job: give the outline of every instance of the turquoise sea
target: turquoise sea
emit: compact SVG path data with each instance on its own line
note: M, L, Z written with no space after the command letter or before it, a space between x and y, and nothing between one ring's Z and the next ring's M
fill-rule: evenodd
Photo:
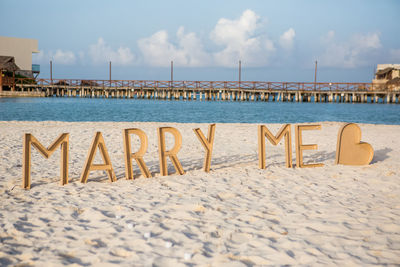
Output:
M400 104L361 104L339 103L308 103L278 102L254 102L210 101L157 100L118 99L74 98L54 98L0 98L0 121L124 121L180 122L211 123L287 123L332 121L383 124L395 124L400 125Z

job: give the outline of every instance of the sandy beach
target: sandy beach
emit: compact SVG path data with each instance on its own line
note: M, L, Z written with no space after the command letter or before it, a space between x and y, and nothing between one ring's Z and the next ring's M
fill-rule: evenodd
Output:
M69 265L74 266L220 266L301 265L395 265L400 263L400 125L384 125L359 124L362 131L362 140L371 144L375 152L373 160L369 166L343 166L334 164L338 130L343 123L321 121L322 129L318 131L305 131L302 138L305 144L318 144L318 151L304 151L304 163L324 163L322 168L285 168L284 140L276 147L267 142L266 169L258 169L257 140L257 124L217 124L211 168L209 173L203 172L204 149L191 129L200 127L206 136L208 124L100 122L12 122L0 122L0 265L47 266ZM31 133L46 147L62 133L70 133L69 150L69 185L60 186L60 154L59 149L47 160L32 148L32 186L30 190L22 189L22 153L24 133ZM153 177L145 178L139 175L138 165L133 163L136 180L126 180L122 129L140 128L148 135L149 145L144 159ZM171 176L160 176L156 127L169 126L177 128L182 135L182 148L178 156L186 173L178 176L169 160L167 165ZM110 183L104 170L91 172L87 184L82 184L79 180L95 131L102 131L117 179L115 183ZM275 135L282 124L266 124ZM295 166L294 128L292 128L293 160ZM172 140L167 139L167 147L172 147ZM97 154L95 162L100 163L102 159Z

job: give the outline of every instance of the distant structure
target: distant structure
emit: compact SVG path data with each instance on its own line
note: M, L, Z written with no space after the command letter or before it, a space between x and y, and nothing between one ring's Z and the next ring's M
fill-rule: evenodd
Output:
M378 63L377 68L375 75L375 79L371 80L373 81L371 82L379 88L384 88L390 90L400 90L400 64L379 64Z
M32 64L32 53L38 53L38 41L33 39L19 38L8 37L0 36L0 92L4 89L8 89L15 90L15 78L22 77L32 78L36 78L40 71L40 65Z
M7 57L7 59L2 58L2 62L11 60L8 58L12 57L14 58L13 63L18 66L18 70L15 71L16 74L27 77L32 77L40 72L40 66L36 64L32 65L32 53L38 53L38 41L34 39L19 38L9 37L0 36L0 56ZM0 68L3 68L2 71L13 71L8 69L4 69L4 65Z
M15 63L15 58L11 56L0 56L0 69L2 70L9 71L11 72L20 70L20 69Z

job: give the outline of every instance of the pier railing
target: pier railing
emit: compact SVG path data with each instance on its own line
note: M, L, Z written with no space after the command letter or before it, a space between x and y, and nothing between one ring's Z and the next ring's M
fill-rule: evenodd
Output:
M170 89L189 90L203 90L211 89L222 90L254 90L285 91L369 91L384 90L381 85L369 83L336 83L322 82L318 83L308 82L273 82L251 81L166 81L144 80L93 80L71 79L39 79L15 78L15 85L17 86L48 87L94 87L108 89L119 89L124 88L135 89L148 88L166 90Z

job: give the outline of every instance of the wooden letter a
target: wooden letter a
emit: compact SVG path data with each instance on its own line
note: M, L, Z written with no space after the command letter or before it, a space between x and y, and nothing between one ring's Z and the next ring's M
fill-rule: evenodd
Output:
M31 134L25 134L24 138L23 149L23 188L28 189L30 188L31 184L30 172L31 168L31 145L34 147L47 159L51 156L58 147L61 146L61 184L64 185L68 183L68 160L69 138L69 133L62 133L47 149Z
M132 163L132 159L135 159L139 167L141 172L146 178L150 178L151 176L150 172L147 167L143 159L143 157L146 152L148 144L148 139L145 133L139 129L134 128L130 129L124 129L123 134L125 153L125 157L126 179L131 180L129 179L134 179L133 172ZM137 135L140 139L140 146L139 150L135 153L131 153L131 141L130 137L131 133Z
M181 147L182 142L182 138L180 132L176 128L170 127L160 127L158 129L159 151L160 168L162 176L167 176L168 174L167 161L167 157L169 157L178 173L181 175L185 173L177 157L177 153L178 153ZM175 142L174 147L170 150L166 152L165 136L165 132L169 132L174 136Z
M259 164L259 169L266 169L266 154L265 136L275 147L279 143L283 136L285 136L285 143L286 165L287 169L292 167L292 156L291 133L291 128L290 124L285 124L287 125L282 126L276 136L271 133L266 126L262 125L258 125L258 142Z
M109 176L109 180L112 182L116 181L114 170L113 170L109 155L107 151L105 143L103 138L101 132L97 132L93 140L86 160L80 180L82 183L86 183L89 175L90 171L97 170L105 170ZM98 148L105 164L93 164L93 162L97 148Z

